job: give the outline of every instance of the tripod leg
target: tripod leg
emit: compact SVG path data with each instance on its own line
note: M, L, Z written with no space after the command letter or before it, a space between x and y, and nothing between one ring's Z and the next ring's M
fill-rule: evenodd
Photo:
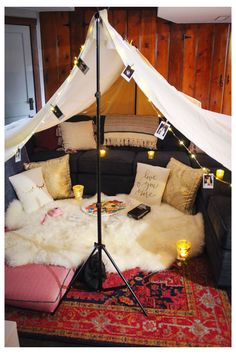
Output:
M95 244L94 248L88 257L83 263L81 267L77 269L74 276L71 281L70 286L69 284L68 290L71 289L71 288L75 282L78 278L79 275L82 271L89 260L93 255L97 249L96 245Z
M103 244L102 247L102 248L115 268L119 275L122 279L128 288L138 304L142 310L145 315L148 316L148 315L144 308L135 294L130 285L121 272L111 256Z

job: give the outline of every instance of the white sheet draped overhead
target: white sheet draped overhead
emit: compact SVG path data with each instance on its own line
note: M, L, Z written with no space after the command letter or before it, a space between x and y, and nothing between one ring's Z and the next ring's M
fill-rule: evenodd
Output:
M102 93L109 89L120 75L126 65L130 65L135 71L133 77L137 84L144 93L173 126L180 131L190 140L209 155L227 168L231 170L231 116L221 114L205 110L191 102L188 98L168 83L152 66L135 47L131 45L121 37L109 23L106 10L102 10L100 14L102 21L100 28L100 43L101 63L100 74L101 80L100 84ZM32 118L19 120L5 127L5 138L6 142L5 159L7 160L15 154L17 150L23 146L33 134L51 127L85 110L95 101L96 83L96 24L93 17L90 24L84 48L80 54L80 58L88 65L89 69L85 75L75 66L66 80L41 110ZM63 113L63 119L57 119L50 109L51 105L57 105Z

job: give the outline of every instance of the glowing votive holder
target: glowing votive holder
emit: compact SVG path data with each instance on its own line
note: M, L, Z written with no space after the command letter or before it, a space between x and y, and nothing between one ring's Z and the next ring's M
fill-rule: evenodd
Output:
M179 240L176 242L177 252L177 260L184 261L189 257L191 248L191 242L186 240Z
M82 199L83 195L84 187L83 185L74 185L73 188L74 195L75 199L79 200Z
M153 159L155 154L155 151L150 150L146 153L148 153L148 159Z
M222 169L217 169L216 172L216 178L221 179L222 180L224 176L225 171Z
M101 158L106 156L106 150L104 149L100 149L99 153Z

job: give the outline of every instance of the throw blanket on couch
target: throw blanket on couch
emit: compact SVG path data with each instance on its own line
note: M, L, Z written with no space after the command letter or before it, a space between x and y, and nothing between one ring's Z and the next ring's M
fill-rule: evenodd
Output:
M16 266L31 263L38 263L59 265L67 267L77 267L82 261L86 260L97 240L97 216L88 215L82 211L81 206L75 199L70 199L51 202L36 212L29 214L24 213L19 202L15 201L10 205L6 215L6 225L16 230L6 232L5 243L6 262L12 266ZM113 197L103 196L102 200L118 199L126 203L127 207L116 214L102 217L103 237L103 242L117 264L121 271L132 268L137 267L150 271L156 271L168 268L174 261L176 257L176 247L175 242L180 239L186 239L192 242L191 257L201 253L204 242L204 230L202 214L192 215L186 215L165 203L160 206L152 206L152 211L139 221L127 217L127 211L140 204L125 194ZM104 252L103 259L107 271L115 271ZM57 207L63 211L54 217L47 214L48 210ZM81 201L84 205L96 201L95 197Z

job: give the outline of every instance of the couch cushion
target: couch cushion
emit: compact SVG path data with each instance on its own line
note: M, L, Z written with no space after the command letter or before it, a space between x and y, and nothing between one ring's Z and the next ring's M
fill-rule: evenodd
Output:
M176 139L174 135L173 135L171 131L168 131L168 132L163 140L159 139L158 140L157 145L157 149L160 151L180 151L184 152L186 151L184 147L182 147L184 146L179 144L179 140L185 141L184 142L186 146L188 146L190 142L184 135L172 126L171 125L172 130L175 134L177 137Z
M74 274L74 270L58 266L33 264L14 267L6 266L5 269L5 302L10 305L37 310L49 312L53 312L57 306L60 300L63 296Z
M216 235L218 242L220 246L226 249L231 249L231 198L224 196L220 196L212 196L209 198L208 211L208 215Z
M49 159L58 158L56 157L64 156L65 154L64 150L50 150L46 151L32 152L30 155L30 161L35 162L41 161L45 161Z
M160 205L166 184L170 171L169 169L158 166L152 166L148 164L138 163L136 176L134 185L131 191L130 195L134 198L143 203L150 205Z
M64 122L60 124L61 131L62 137L62 144L65 150L81 150L96 149L96 142L94 136L94 132L93 123L90 119L90 121L74 122Z
M136 153L134 151L124 150L112 150L108 149L105 157L101 158L101 170L102 174L113 175L124 175L126 176L133 175L133 165ZM80 155L77 161L78 165L77 172L88 173L96 173L96 164L97 154L96 150L89 150Z
M166 167L171 157L173 157L177 160L185 164L186 165L190 165L190 161L187 153L186 152L178 151L156 151L153 159L148 159L147 151L140 151L136 154L135 161L135 167L138 162L139 162L156 166L165 167Z
M209 200L209 198L212 196L217 195L221 195L229 197L231 197L231 189L230 185L223 183L216 179L214 179L214 188L212 189L199 188L199 192L198 193L201 198L207 207ZM225 168L224 167L225 172L224 179L224 181L231 183L231 171L230 171ZM216 168L211 168L210 171L215 174Z
M23 147L21 153L21 161L17 162L15 162L15 156L12 157L12 158L5 162L5 210L7 209L11 201L18 198L17 197L16 193L8 177L19 173L24 171L24 168L23 163L29 161L26 149L27 148Z
M224 169L220 163L205 153L203 152L201 153L194 153L196 156L196 158L202 167L211 168L213 167L218 168L222 168ZM191 159L191 166L194 168L198 168L199 166L196 161L195 159Z
M34 169L41 166L43 175L49 194L55 199L59 199L68 198L72 196L71 183L70 175L69 160L69 156L67 153L66 155L58 158L52 159L45 161L27 163L23 163L26 170Z
M163 201L167 203L186 214L192 214L194 210L194 205L197 193L200 183L202 179L202 169L194 169L184 164L173 158L171 158L167 166L170 170L170 173L164 193L163 197Z
M135 177L133 176L129 176L107 175L102 175L101 182L101 190L104 194L108 195L125 194L129 194L133 186ZM72 173L71 176L72 184L80 184L84 185L84 197L95 195L97 190L96 181L96 175L94 174L78 173L80 174Z
M30 213L37 210L43 206L49 203L53 200L47 189L46 184L44 180L41 167L39 167L31 170L25 171L15 175L9 177L10 181L12 184L16 192L18 198L21 202L24 209L26 213Z
M56 131L57 131L57 126L54 126L50 128L35 134L34 137L34 142L36 151L49 150L55 150L59 147L58 143L58 139Z

